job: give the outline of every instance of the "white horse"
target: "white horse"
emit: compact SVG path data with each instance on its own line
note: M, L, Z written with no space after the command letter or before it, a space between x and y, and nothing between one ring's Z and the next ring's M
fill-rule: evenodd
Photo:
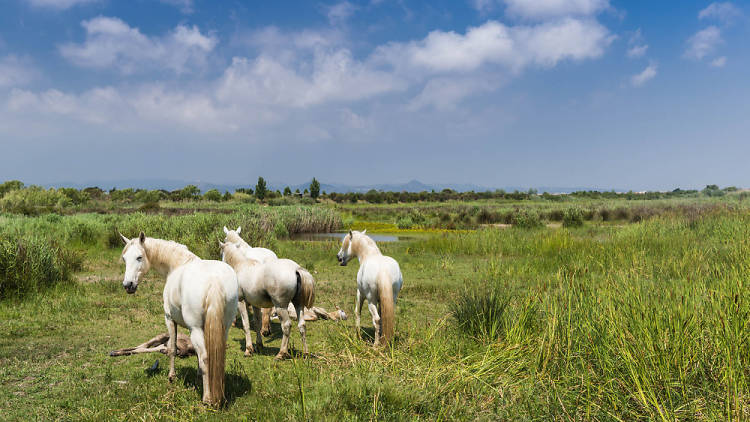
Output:
M223 229L226 235L224 242L229 242L237 244L246 257L264 263L271 260L279 259L272 250L260 247L251 247L245 240L240 237L241 227L239 227L235 230L230 230L224 225ZM273 311L269 308L262 308L262 322L260 332L263 335L270 335L270 316ZM245 329L248 330L249 319L246 305L239 304L239 312Z
M163 298L165 320L169 335L168 354L170 358L169 381L173 381L175 374L174 365L178 324L189 329L191 341L196 351L198 360L198 375L203 380L203 402L219 406L224 398L224 383L226 344L229 328L236 315L238 290L237 276L232 268L225 263L213 260L202 260L180 243L147 237L142 231L138 238L130 240L120 234L126 245L121 255L126 266L123 285L128 294L135 293L140 279L153 266L161 275L166 276Z
M360 262L360 267L357 276L357 299L355 305L355 316L357 335L360 336L360 318L361 308L366 298L375 330L374 346L380 345L381 333L385 344L392 338L394 333L395 315L394 307L396 303L398 294L403 284L403 279L398 262L390 257L383 255L375 243L370 237L365 235L366 230L362 232L351 231L343 238L341 248L337 255L340 266L346 266L351 257L356 256Z
M281 346L276 358L281 359L289 356L288 350L291 322L287 308L291 302L294 306L297 314L298 326L302 340L304 354L308 355L308 349L306 341L305 320L302 314L305 307L313 308L315 285L312 275L306 270L290 259L278 259L263 263L246 257L237 244L219 242L221 247L223 256L227 263L236 271L238 279L240 296L245 302L246 306L252 305L255 323L257 344L258 348L262 348L262 337L258 329L260 316L258 308L275 306L281 321L283 336ZM246 345L245 355L249 356L254 352L249 328L249 324L245 323Z

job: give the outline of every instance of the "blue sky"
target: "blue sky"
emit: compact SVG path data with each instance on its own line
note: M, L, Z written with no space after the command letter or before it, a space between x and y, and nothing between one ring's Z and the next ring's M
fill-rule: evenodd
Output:
M750 53L750 8L745 2L575 0L509 0L288 2L176 0L3 0L0 28L0 180L20 179L30 183L81 182L132 179L169 179L223 183L252 183L259 175L279 183L300 183L314 176L325 182L351 184L392 183L416 179L429 183L471 183L489 186L580 186L642 190L699 187L708 184L750 186L747 157L750 152Z

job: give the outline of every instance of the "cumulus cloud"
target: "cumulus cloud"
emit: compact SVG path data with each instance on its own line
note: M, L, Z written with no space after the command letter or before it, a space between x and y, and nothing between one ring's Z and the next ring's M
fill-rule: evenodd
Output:
M0 58L0 88L16 87L26 85L36 78L37 74L36 70L31 65L28 59L24 59L13 55L8 55Z
M631 77L631 84L636 87L642 86L643 84L652 79L657 75L658 68L656 64L650 64L641 72Z
M688 39L686 49L683 56L690 59L700 60L713 52L722 41L720 28L714 26L710 26L698 32Z
M506 5L506 13L519 18L539 20L569 16L591 16L609 8L609 0L503 0Z
M35 7L57 9L61 10L70 8L80 4L91 3L99 0L27 0L28 3Z
M742 11L731 3L729 2L715 2L700 11L698 15L699 19L713 19L726 24L731 23L742 16Z
M710 65L713 67L720 68L724 67L726 64L727 60L726 56L721 56L711 61Z
M271 27L253 33L246 41L258 53L250 57L236 56L219 77L192 85L190 90L159 83L96 88L80 92L15 90L5 105L7 111L32 116L43 113L105 126L140 127L152 125L173 129L188 128L195 131L246 134L262 130L288 132L287 127L305 128L305 138L356 137L359 132L371 133L377 125L366 113L354 112L355 108L398 110L402 113L456 110L458 104L498 89L505 81L529 67L549 68L565 60L576 61L601 57L613 38L608 30L594 20L567 18L541 24L509 26L493 21L460 32L433 31L423 38L408 42L390 43L377 47L368 55L356 58L338 32L287 32ZM180 26L163 37L151 37L115 18L97 18L84 22L88 37L84 43L60 46L63 56L80 66L116 69L127 74L160 65L179 72L196 62L193 52L204 58L217 41L194 28Z
M529 65L552 66L565 59L578 60L597 58L601 56L614 38L605 27L594 21L567 18L560 21L546 23L533 26L508 26L495 21L489 21L481 26L469 28L464 35L453 32L434 31L422 40L405 43L391 43L377 49L374 55L378 61L390 64L396 68L411 67L436 73L445 72L464 72L473 71L485 65L500 65L518 71Z
M191 66L202 66L207 56L214 48L218 41L214 36L204 34L195 26L191 27L179 25L171 32L162 37L150 37L142 34L138 28L131 27L121 19L101 16L81 23L86 32L86 39L82 44L70 43L59 46L59 53L71 62L81 67L102 68L114 68L125 74L129 74L141 71L166 68L178 73L187 72Z

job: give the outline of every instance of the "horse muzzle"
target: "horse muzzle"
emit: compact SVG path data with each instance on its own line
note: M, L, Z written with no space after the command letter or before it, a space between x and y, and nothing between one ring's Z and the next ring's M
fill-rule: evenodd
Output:
M137 284L133 282L126 282L128 283L123 283L123 286L128 294L133 294L136 292L137 288Z

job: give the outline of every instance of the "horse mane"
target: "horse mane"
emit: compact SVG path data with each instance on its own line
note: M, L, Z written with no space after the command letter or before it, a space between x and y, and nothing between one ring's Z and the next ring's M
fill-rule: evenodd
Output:
M382 256L382 253L374 240L372 239L364 233L360 232L353 232L356 236L352 236L352 247L356 250L358 255L362 253L362 256L372 254L370 253L375 253Z
M244 253L233 243L227 242L224 247L224 255L227 263L236 270L239 270L245 267L252 267L260 263L258 260L246 257Z
M177 266L182 265L194 259L201 259L188 249L186 245L173 241L147 237L145 243L146 248L150 261L155 262L159 262L167 264L173 268Z

